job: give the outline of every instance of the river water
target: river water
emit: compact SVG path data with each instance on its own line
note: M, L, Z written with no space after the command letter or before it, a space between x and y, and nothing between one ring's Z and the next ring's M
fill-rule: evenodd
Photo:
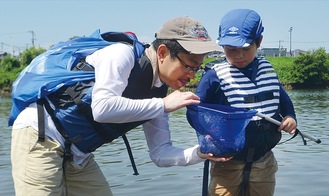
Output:
M279 166L275 196L322 196L329 195L329 128L327 127L329 122L329 90L295 90L291 91L287 91L294 103L298 121L298 128L308 134L317 138L321 139L322 143L318 144L308 140L306 147L302 142L300 136L286 143L276 146L274 150ZM108 180L115 196L168 196L200 196L202 187L202 175L203 163L185 167L157 168L150 160L143 132L139 127L127 134L135 159L140 176L133 175L133 171L122 139L117 139L113 143L105 145L100 148L94 153L96 159ZM14 195L13 184L11 175L10 150L11 127L7 127L7 122L11 104L11 99L2 97L0 103L0 195L6 196L10 196ZM170 114L170 126L172 130L172 140L174 145L182 147L188 147L197 143L195 133L189 125L185 117L185 109L180 110ZM284 133L283 140L290 138L290 135Z

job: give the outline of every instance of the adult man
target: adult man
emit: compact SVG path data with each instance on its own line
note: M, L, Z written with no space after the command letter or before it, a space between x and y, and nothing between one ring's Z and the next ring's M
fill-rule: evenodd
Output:
M205 158L213 158L197 152L198 145L192 148L184 149L173 147L170 138L170 132L168 124L168 113L189 105L199 103L199 98L191 92L182 92L176 91L166 97L168 86L176 90L186 85L189 80L194 77L196 72L202 64L206 53L220 49L217 45L211 41L206 30L200 22L187 17L179 17L166 22L156 35L156 39L150 47L146 48L140 59L136 60L135 45L139 42L133 42L133 46L125 43L116 43L97 50L86 56L83 63L94 70L95 79L85 85L93 84L81 99L86 97L91 103L87 110L77 111L83 107L76 107L72 100L75 96L67 97L71 94L69 88L65 86L58 91L51 93L44 98L41 104L33 102L11 119L14 120L12 136L12 160L13 176L16 194L47 195L112 195L109 185L97 164L94 160L91 152L104 143L109 142L142 123L150 152L150 157L155 164L165 167L179 165L188 165L200 162ZM28 82L35 78L23 79L29 77L29 67L21 75L14 85L14 99L21 81ZM40 122L45 122L45 136L44 141L38 141L40 134ZM44 109L38 110L45 115L45 119L38 122L37 108L44 105ZM39 58L41 62L35 61L37 67L35 75L42 71L43 59ZM19 102L14 102L14 106L19 105ZM75 90L77 85L73 84ZM41 90L46 87L42 86Z

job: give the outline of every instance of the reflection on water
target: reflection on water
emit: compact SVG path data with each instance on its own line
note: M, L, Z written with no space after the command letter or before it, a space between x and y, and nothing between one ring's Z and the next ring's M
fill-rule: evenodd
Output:
M299 136L295 139L287 143L278 146L274 149L279 165L279 170L277 174L277 195L327 195L329 190L329 169L327 165L329 165L329 138L328 121L329 113L329 91L315 91L297 90L293 91L287 91L293 101L297 115L298 125L299 130L321 139L322 143L318 144L308 140L308 145L304 146Z
M322 143L318 144L308 140L308 145L304 147L300 135L288 142L278 146L274 149L279 165L279 170L277 173L277 179L276 196L283 196L287 195L292 196L314 195L318 196L327 195L329 191L329 131L327 125L329 122L329 91L311 91L296 90L288 92L294 103L298 121L298 128L308 134L321 139ZM135 195L151 196L158 195L162 196L165 195L179 196L184 195L201 196L203 163L186 167L157 168L150 160L143 133L141 129L137 128L129 133L127 136L130 142L140 176L134 176L123 140L119 139L110 144L102 146L94 153L97 161L102 169L110 184L114 195L122 195L126 196ZM10 168L10 128L6 126L11 102L7 97L0 99L0 128L1 132L0 137L0 195L14 195ZM197 140L194 132L187 123L185 116L185 109L183 109L171 114L170 125L172 130L172 139L175 146L186 147L196 144ZM283 133L283 139L287 139L292 136Z
M1 175L0 182L0 195L14 195L13 190L13 186L11 174L10 155L10 137L11 139L9 127L8 129L7 125L7 121L10 110L11 102L11 100L6 98L0 97L0 132L1 130L0 137L0 177Z

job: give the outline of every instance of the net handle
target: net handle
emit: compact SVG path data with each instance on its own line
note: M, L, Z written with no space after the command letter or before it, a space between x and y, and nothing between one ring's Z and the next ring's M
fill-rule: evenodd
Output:
M257 116L262 118L270 122L279 126L281 125L281 122L268 116L258 112L257 111L256 116ZM315 142L319 144L320 142L321 144L321 140L310 135L305 133L303 133L299 131L300 134L305 138L310 139L310 140Z

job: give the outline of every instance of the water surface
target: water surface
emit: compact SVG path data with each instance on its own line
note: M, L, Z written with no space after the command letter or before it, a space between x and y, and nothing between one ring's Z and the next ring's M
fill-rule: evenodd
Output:
M328 128L329 120L329 90L321 91L313 90L315 91L287 91L294 103L298 121L298 128L306 133L321 139L323 143L319 144L309 141L305 147L299 135L291 141L275 147L274 151L279 164L279 169L277 176L276 196L322 196L329 195L329 132ZM201 196L203 163L185 167L157 168L150 160L143 132L139 127L127 135L135 157L135 161L140 175L134 176L123 140L119 139L110 144L104 145L95 152L95 157L111 186L114 195L121 196L155 196L153 195L164 196L170 195L173 196ZM11 103L10 99L1 97L0 102L0 173L0 195L10 196L14 195L10 161L10 127L6 127ZM185 118L185 108L171 114L170 121L170 126L172 130L172 139L175 146L188 147L195 145L197 141L194 131L191 128ZM285 133L283 139L287 139L291 136Z

